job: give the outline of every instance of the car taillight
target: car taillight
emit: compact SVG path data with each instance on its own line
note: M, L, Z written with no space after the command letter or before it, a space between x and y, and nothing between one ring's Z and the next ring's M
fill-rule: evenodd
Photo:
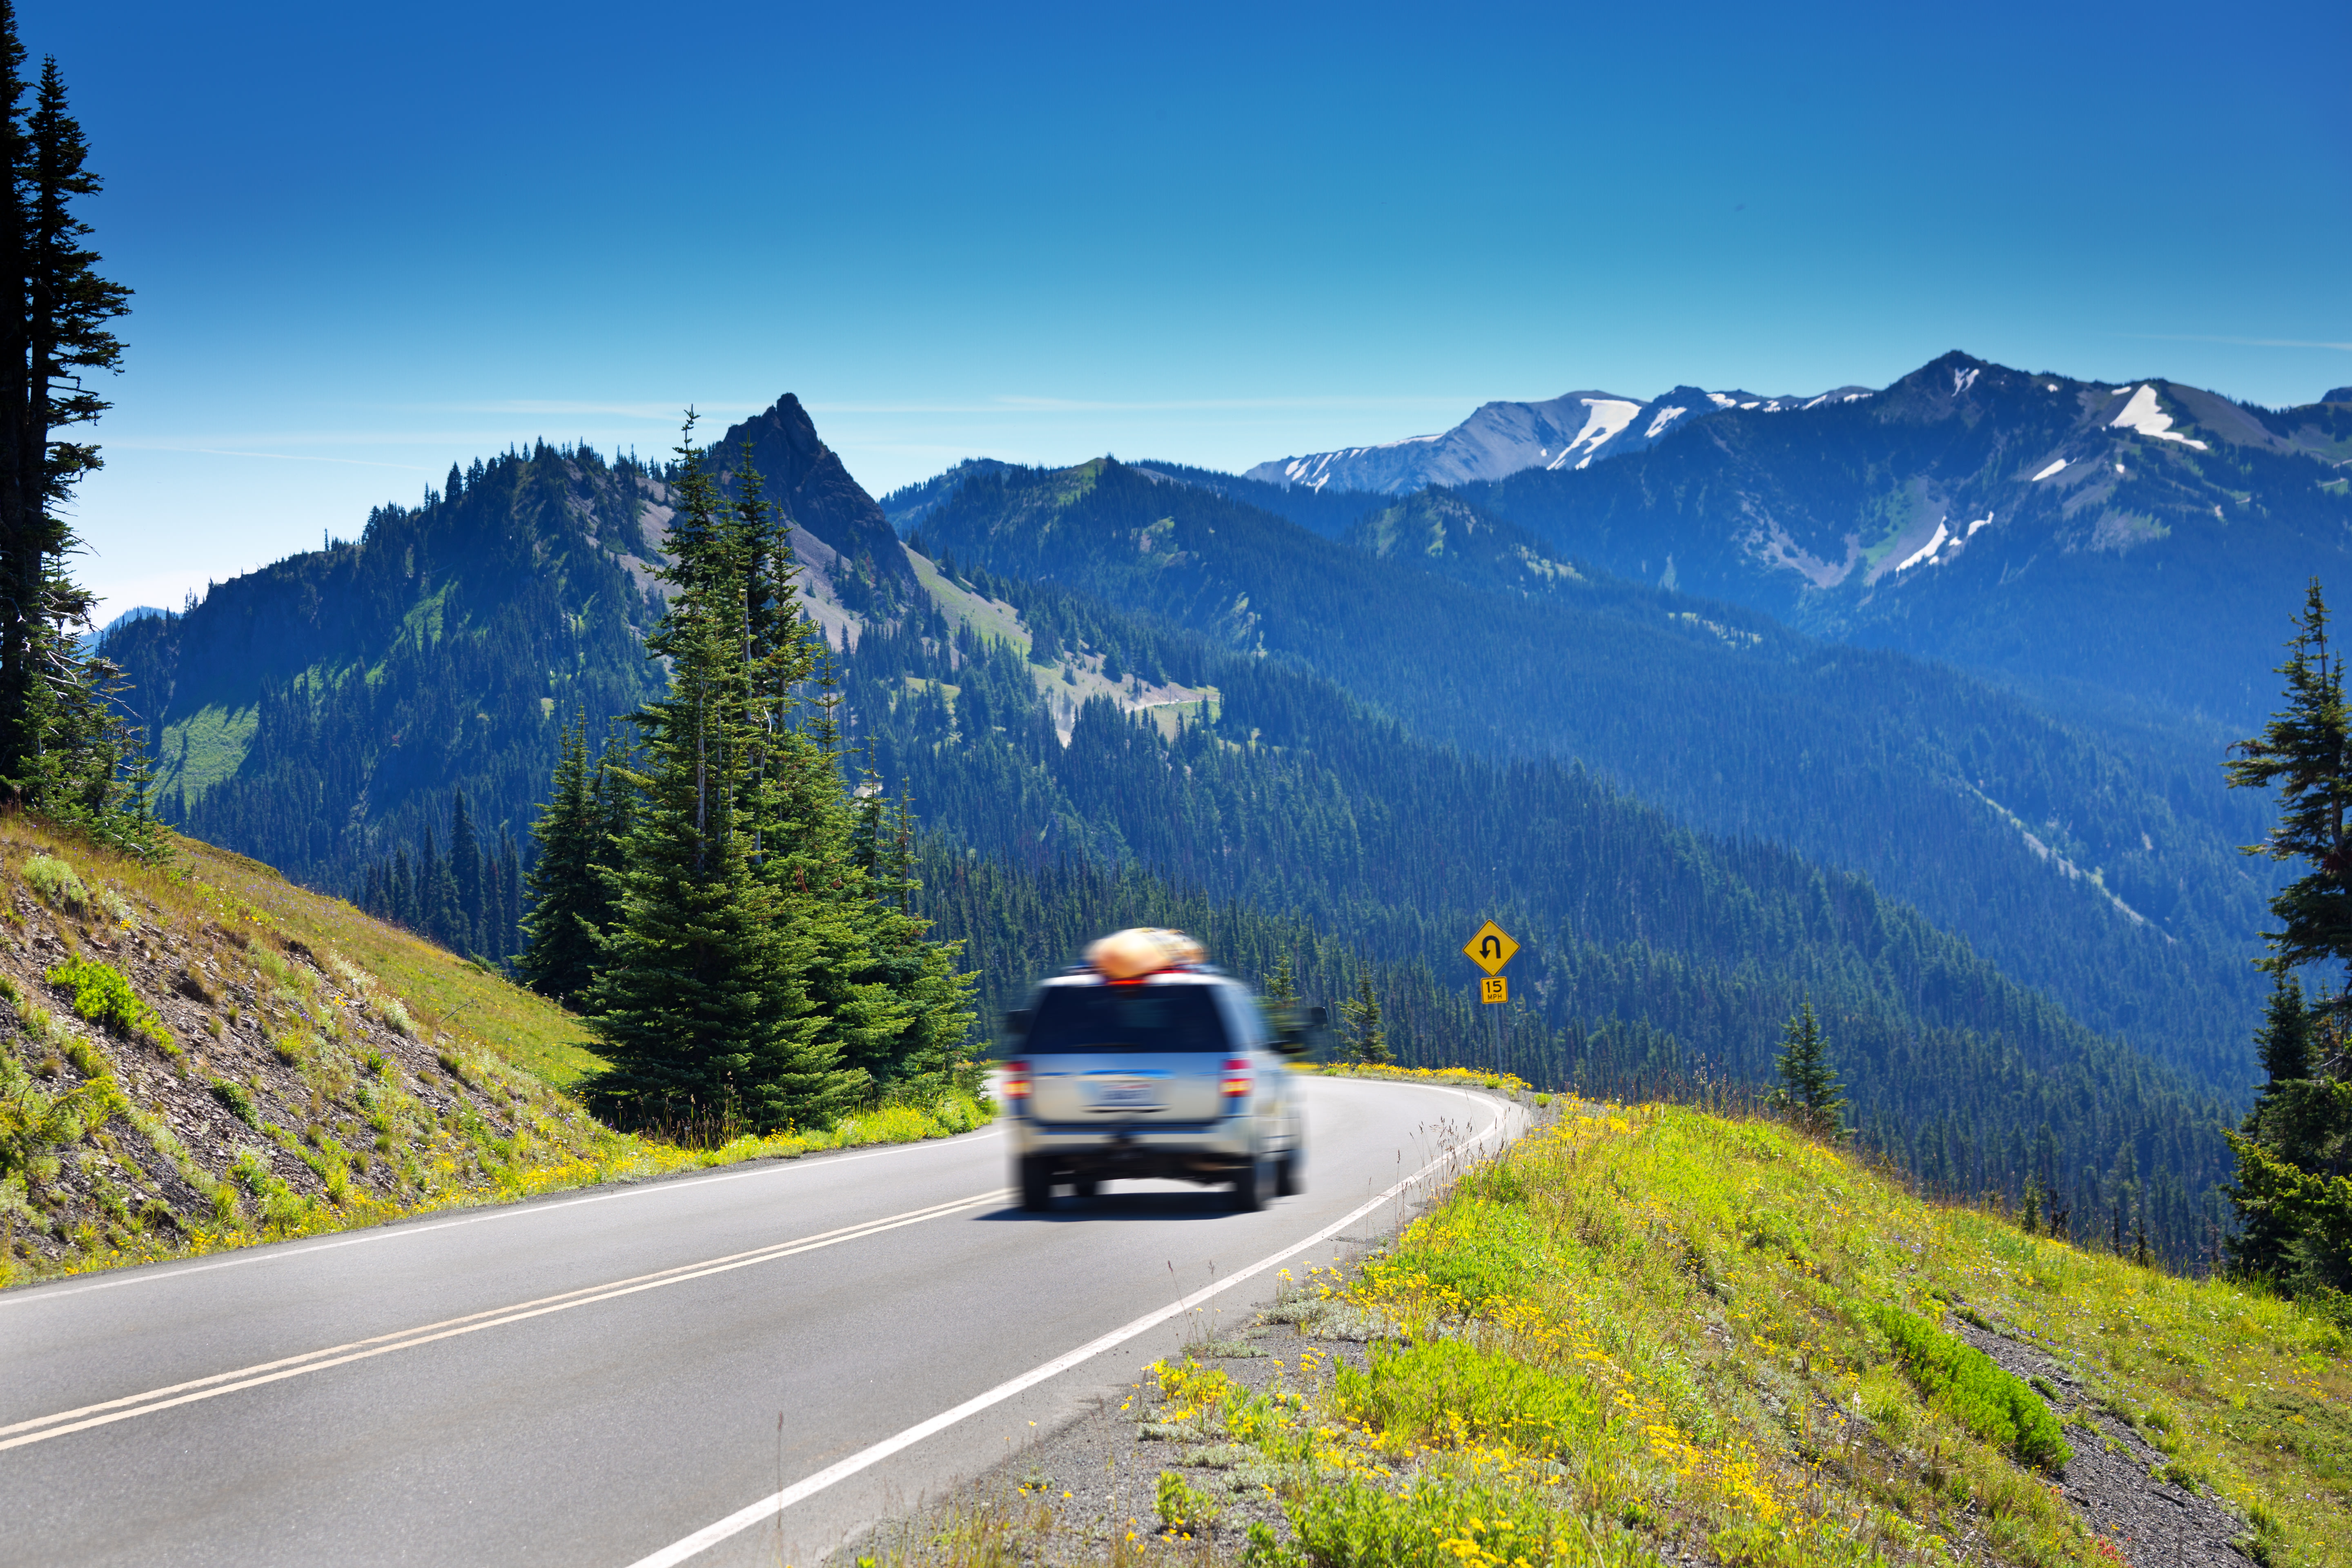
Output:
M1251 1091L1252 1080L1248 1064L1245 1058L1228 1058L1224 1065L1222 1088L1223 1096L1229 1100L1245 1098Z
M1025 1060L1017 1059L1007 1063L1004 1069L1003 1090L1007 1100L1024 1100L1029 1097L1031 1089L1029 1065Z

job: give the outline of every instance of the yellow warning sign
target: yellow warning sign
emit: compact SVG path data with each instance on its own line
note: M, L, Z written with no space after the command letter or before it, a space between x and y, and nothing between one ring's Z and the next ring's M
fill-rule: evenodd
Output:
M1519 944L1492 921L1487 921L1461 950L1490 975L1498 974L1518 950Z
M1482 978L1480 984L1480 999L1483 1004L1501 1004L1508 1002L1507 976L1497 974Z

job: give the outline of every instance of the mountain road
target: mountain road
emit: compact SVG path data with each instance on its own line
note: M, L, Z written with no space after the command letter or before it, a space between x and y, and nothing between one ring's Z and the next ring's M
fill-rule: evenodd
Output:
M1223 1190L1139 1181L1024 1214L1007 1192L1005 1138L996 1126L950 1140L751 1165L66 1280L0 1293L0 1564L524 1564L604 1565L812 1563L866 1526L978 1474L1133 1382L1146 1364L1267 1301L1282 1277L1392 1229L1420 1196L1523 1126L1523 1112L1496 1098L1438 1084L1307 1079L1307 1191L1254 1214L1231 1211Z

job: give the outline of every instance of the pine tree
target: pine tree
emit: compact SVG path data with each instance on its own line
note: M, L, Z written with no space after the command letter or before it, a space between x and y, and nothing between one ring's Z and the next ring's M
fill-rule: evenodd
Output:
M2315 962L2338 973L2352 956L2352 718L2345 710L2342 660L2330 643L2322 586L2314 579L2280 672L2285 679L2285 705L2260 736L2238 742L2226 770L2231 787L2279 787L2279 820L2267 840L2246 850L2307 868L2270 900L2280 929L2263 933L2270 952L2263 963L2277 978L2270 1008L2257 1037L2269 1079L2242 1129L2225 1133L2238 1163L2230 1194L2239 1218L2239 1234L2225 1243L2231 1273L2266 1279L2289 1293L2336 1300L2352 1291L2352 1055L2344 1045L2352 1019L2352 996L2327 994L2306 1003L2289 972Z
M124 718L118 668L90 653L77 627L88 627L93 600L65 571L65 560L78 546L64 510L80 478L102 466L96 445L52 439L58 429L95 421L110 405L83 380L88 372L119 370L121 344L105 324L127 311L130 290L98 275L99 256L82 243L91 228L75 216L74 203L101 189L54 58L45 59L30 114L25 111L24 58L13 3L0 0L0 161L6 164L7 191L0 202L0 283L16 303L0 316L1 361L13 368L0 382L0 789L39 810L68 817L137 853L154 853L163 842L147 805L144 736Z
M638 768L614 771L632 787L634 807L617 878L618 925L589 1001L593 1028L610 1065L585 1086L593 1106L628 1125L774 1131L797 1122L826 1125L864 1089L864 1077L845 1069L806 981L823 936L786 907L754 858L760 832L776 832L761 752L772 695L749 653L751 542L721 510L716 488L692 442L690 416L679 449L667 579L675 590L647 650L670 661L669 691L637 714L645 754Z
M2225 764L2231 787L2279 787L2279 821L2264 842L2245 850L2280 861L2303 860L2309 868L2273 897L2270 906L2282 929L2263 934L2272 951L2263 965L2278 973L2315 962L2342 963L2352 953L2352 721L2345 710L2342 661L2330 643L2323 590L2314 578L2281 674L2286 678L2286 706L2260 736L2235 743L2238 757Z
M1276 970L1265 983L1264 995L1268 1006L1286 1010L1295 1008L1299 999L1291 954L1286 951L1279 955Z
M2274 973L2273 991L2263 1022L2255 1034L2258 1057L2272 1085L2310 1077L2312 1023L2299 980L2284 971ZM2267 1084L2262 1095L2266 1099L2271 1091Z
M521 866L519 847L509 829L501 824L498 873L501 922L496 952L502 961L509 961L519 952L520 946L521 893Z
M529 988L573 1006L593 984L600 957L594 912L610 898L598 865L601 823L591 795L583 711L577 726L565 728L551 797L531 830L539 849L535 862L525 879L532 910L523 922L530 938L518 963L518 973Z
M1355 996L1341 1003L1342 1024L1345 1031L1344 1059L1351 1063L1378 1066L1390 1064L1391 1058L1381 1005L1373 991L1369 969L1359 969Z
M1846 1103L1836 1075L1828 1062L1826 1046L1810 999L1784 1025L1781 1049L1775 1065L1781 1082L1771 1097L1773 1105L1793 1112L1820 1135L1837 1141L1845 1135L1843 1113ZM1938 1136L1931 1147L1935 1179L1950 1184L1949 1153L1939 1122Z
M488 945L485 916L488 912L483 854L462 789L452 793L449 863L453 886L457 941L451 944L463 953L481 953Z
M395 923L413 929L418 925L414 871L406 847L403 846L396 848L388 880L387 899L390 919Z

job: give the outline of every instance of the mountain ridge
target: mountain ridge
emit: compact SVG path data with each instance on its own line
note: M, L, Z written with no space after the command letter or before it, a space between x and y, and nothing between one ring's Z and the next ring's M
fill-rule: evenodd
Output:
M1328 487L1388 495L1498 479L1528 468L1580 470L1600 460L1645 449L1669 436L1728 407L1771 412L1870 396L1868 388L1842 387L1809 399L1761 396L1743 391L1714 392L1681 384L1656 398L1642 399L1595 390L1577 391L1538 402L1494 401L1482 405L1460 424L1442 433L1262 462L1244 471L1243 478L1275 485L1318 490Z

